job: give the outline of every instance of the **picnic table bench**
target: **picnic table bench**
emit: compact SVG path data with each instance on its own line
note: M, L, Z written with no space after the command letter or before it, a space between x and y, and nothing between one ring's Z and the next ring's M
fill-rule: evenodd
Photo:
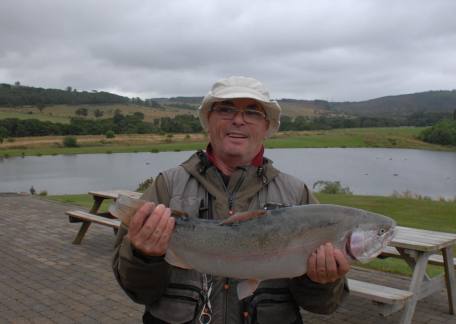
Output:
M116 232L120 225L120 221L114 217L108 212L102 213L99 210L104 200L109 199L116 200L119 194L126 195L135 198L140 198L142 194L138 192L125 190L112 190L108 191L90 191L89 193L93 199L93 204L89 212L81 210L72 210L65 212L69 217L69 221L73 223L78 222L82 222L81 226L72 244L80 244L88 229L93 222L101 225L112 227Z

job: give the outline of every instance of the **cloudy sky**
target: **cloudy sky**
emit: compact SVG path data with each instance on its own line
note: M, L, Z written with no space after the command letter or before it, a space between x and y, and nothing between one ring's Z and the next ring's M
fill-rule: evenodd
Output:
M214 81L229 75L248 75L260 80L269 88L273 98L292 98L338 100L363 100L387 95L444 89L456 89L456 0L442 0L377 0L295 0L230 0L226 1L186 0L109 0L0 0L0 82L54 88L64 88L70 86L79 90L105 90L128 96L138 96L144 98L178 96L204 96Z

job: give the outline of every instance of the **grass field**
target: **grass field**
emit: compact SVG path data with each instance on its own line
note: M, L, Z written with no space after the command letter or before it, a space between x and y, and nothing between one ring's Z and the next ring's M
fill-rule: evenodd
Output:
M184 111L180 109L169 107L163 109L134 105L133 104L129 105L116 104L114 105L60 105L48 106L41 110L33 106L16 108L12 107L0 107L0 119L9 118L30 119L34 118L43 121L49 121L61 123L69 123L71 117L77 117L76 110L80 108L87 108L88 114L87 119L96 119L94 113L97 109L103 112L103 116L99 118L112 118L116 110L120 110L124 115L133 114L136 112L140 112L144 114L144 120L151 123L154 119L164 117L173 117L179 114L195 113L195 111Z
M65 117L49 115L42 114L36 113L31 110L27 110L31 112L31 113L19 111L9 110L0 109L0 119L15 118L23 120L28 119L37 119L41 121L48 121L56 123L69 123L69 118Z
M204 148L207 142L207 137L203 134L140 134L118 135L112 139L107 139L102 135L94 135L76 136L80 146L75 148L65 148L62 144L63 137L55 136L16 138L12 141L7 140L0 144L0 157L11 157L16 156L99 153L144 152L156 151L183 151ZM267 140L265 144L267 148L288 148L367 147L403 148L456 151L456 147L430 144L420 141L416 137L422 128L409 127L411 128L377 128L341 129L322 131L280 132L272 138Z
M333 195L317 193L317 196L321 203L329 203L359 208L383 214L391 217L397 221L398 225L431 230L450 232L456 233L456 201L450 202L424 200L405 198L398 198L378 196L338 195ZM394 258L389 258L384 260L375 260L365 265L359 265L364 267L407 275L411 275L411 272L407 264L402 260ZM82 195L72 195L50 196L48 198L56 201L74 204L89 209L92 204L92 197L83 193ZM443 272L442 267L436 266L429 266L428 271L431 276L435 276ZM101 207L103 211L107 210L108 202Z

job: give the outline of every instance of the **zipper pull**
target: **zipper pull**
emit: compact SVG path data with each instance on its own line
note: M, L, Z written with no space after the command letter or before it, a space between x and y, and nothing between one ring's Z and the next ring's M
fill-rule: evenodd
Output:
M233 207L234 203L233 195L230 192L228 200L228 207L229 211L228 212L229 216L232 216L234 213Z

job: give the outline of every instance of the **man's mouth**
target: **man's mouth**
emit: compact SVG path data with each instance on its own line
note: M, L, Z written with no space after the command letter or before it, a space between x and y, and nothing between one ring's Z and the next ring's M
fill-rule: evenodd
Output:
M248 136L242 133L230 132L226 134L228 137L235 138L241 138L239 139L247 138Z

